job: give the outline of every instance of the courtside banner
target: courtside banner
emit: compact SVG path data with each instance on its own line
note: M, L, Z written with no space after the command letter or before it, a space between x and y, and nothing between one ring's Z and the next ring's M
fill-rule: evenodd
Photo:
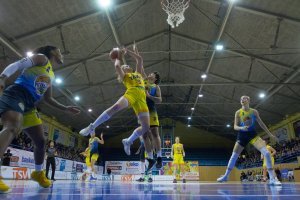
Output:
M105 173L109 167L110 168L112 172L112 174L117 175L125 175L127 174L132 175L137 175L141 173L140 170L141 165L140 161L106 161L105 164Z
M185 164L186 180L199 180L199 170L198 165L199 165L198 161L186 161ZM163 161L163 166L161 170L160 169L160 174L163 175L173 175L173 174L174 167L172 165L172 161ZM180 180L182 177L183 176L180 176Z

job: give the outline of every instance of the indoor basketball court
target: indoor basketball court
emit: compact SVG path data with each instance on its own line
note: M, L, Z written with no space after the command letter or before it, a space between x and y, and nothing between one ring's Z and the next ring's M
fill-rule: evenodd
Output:
M2 0L0 4L0 115L1 119L0 146L0 199L192 199L265 199L300 199L300 0L120 0L32 0L28 1Z

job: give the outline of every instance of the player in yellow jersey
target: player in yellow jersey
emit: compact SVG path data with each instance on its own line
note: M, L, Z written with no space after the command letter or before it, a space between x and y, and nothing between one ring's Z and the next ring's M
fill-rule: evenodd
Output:
M131 51L125 48L121 49L123 55L129 54L128 55L135 59L136 63L135 71L127 65L121 65L121 61L120 58L115 59L114 63L116 72L117 72L119 81L122 81L126 88L125 94L112 106L106 110L92 123L87 127L81 130L80 134L86 136L94 132L95 128L97 127L109 119L115 114L120 111L128 107L132 107L140 123L139 127L135 129L130 137L122 140L126 154L130 156L130 147L132 143L142 135L148 131L150 127L149 122L149 111L146 102L146 98L145 87L143 78L145 74L143 65L143 61L142 57ZM150 151L146 153L151 153Z
M82 155L85 157L85 161L87 168L86 172L85 170L81 177L81 180L87 180L87 178L92 172L91 166L90 155L90 146L86 148L84 152L80 153Z
M34 146L35 172L34 170L31 174L31 178L39 183L43 187L50 187L51 183L46 177L43 171L42 172L45 153L46 142L43 129L42 123L35 106L36 103L43 100L50 105L62 111L66 111L75 114L80 113L79 109L73 106L66 106L59 103L52 97L52 82L55 76L52 67L53 65L62 64L63 60L62 54L58 48L53 46L45 46L34 50L34 56L24 58L7 66L1 74L0 77L0 112L3 128L0 134L0 157L2 160L3 154L10 143L21 131L23 129L33 142ZM5 81L10 77L18 71L22 73L18 76L13 85L5 88ZM5 193L10 191L10 189L0 178L0 193Z
M185 153L183 146L183 144L179 143L180 141L179 137L176 137L175 140L175 144L172 145L171 159L172 157L173 159L173 163L174 169L173 173L174 177L173 183L177 183L176 176L178 168L180 168L180 171L182 175L183 179L183 183L187 182L186 181L185 176L185 165L184 161Z
M90 149L89 153L92 172L91 177L90 175L90 180L92 181L97 180L96 175L96 170L95 163L98 159L99 156L98 147L99 144L104 144L103 134L102 132L99 140L98 136L97 138L95 132L91 134L91 138L89 140L89 145Z
M250 108L250 96L242 96L240 101L242 108L235 112L234 126L234 130L238 131L237 140L234 147L231 157L228 163L227 169L224 175L217 179L218 182L226 182L228 179L230 173L235 165L236 161L243 150L248 143L252 144L255 148L261 152L266 159L266 164L270 177L269 185L282 185L274 175L274 170L272 166L272 160L271 155L267 148L265 143L257 134L255 127L255 122L257 122L266 133L273 139L277 139L269 130L261 119L257 110Z
M275 160L274 155L275 157L276 151L273 147L271 147L265 140L266 146L266 147L270 153L271 154L272 164L272 168L274 168ZM262 181L265 182L267 181L267 173L266 158L262 155L264 154L261 154L261 158L263 161L263 177ZM276 174L273 175L276 176Z

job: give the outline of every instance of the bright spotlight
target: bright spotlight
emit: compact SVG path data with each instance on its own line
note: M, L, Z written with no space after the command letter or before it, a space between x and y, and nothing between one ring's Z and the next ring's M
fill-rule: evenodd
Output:
M75 101L79 101L80 99L80 97L78 96L76 96L74 97Z
M106 128L110 128L111 127L107 125Z
M206 79L207 77L207 75L206 74L202 74L201 77L202 79Z
M190 109L193 111L196 109L193 107Z
M232 126L229 124L227 124L226 127L229 128Z
M91 107L89 110L88 108L88 112L92 112L92 111Z
M188 120L191 120L191 117L188 117Z
M203 94L199 94L198 97L202 98L203 96Z
M55 81L56 84L61 84L62 83L62 79L60 78L56 78Z
M189 125L188 123L188 127L191 127L190 123Z
M259 96L261 98L265 98L265 93L260 93Z
M215 49L218 51L220 51L224 49L224 46L220 44L219 44L215 46Z
M27 52L26 53L27 57L29 57L33 56L33 52L29 51Z
M98 0L98 4L102 7L105 8L109 7L111 4L111 0Z

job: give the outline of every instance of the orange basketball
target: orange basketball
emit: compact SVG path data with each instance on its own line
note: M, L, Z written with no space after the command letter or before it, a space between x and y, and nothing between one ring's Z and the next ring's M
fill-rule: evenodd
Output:
M109 56L112 60L119 59L120 59L121 55L121 52L119 48L113 48L110 52Z

